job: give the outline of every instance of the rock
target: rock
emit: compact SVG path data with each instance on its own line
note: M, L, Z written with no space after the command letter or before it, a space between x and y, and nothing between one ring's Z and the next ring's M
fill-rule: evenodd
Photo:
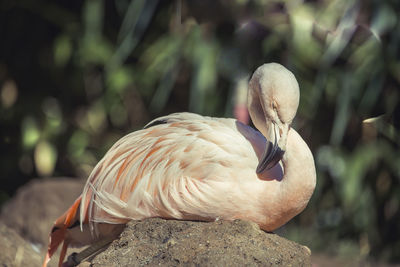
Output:
M263 232L256 224L239 220L232 222L225 221L209 222L202 222L167 220L152 218L141 221L131 221L118 239L88 262L81 263L80 267L95 266L135 266L146 265L153 266L158 265L175 266L179 265L232 266L253 265L266 266L310 266L310 252L307 248L273 234ZM52 178L32 181L18 190L17 195L3 207L0 217L0 266L39 266L43 260L48 238L48 234L55 219L67 209L81 192L83 188L84 181L70 178ZM48 266L56 266L60 253L56 253ZM29 241L36 244L42 244L42 252L38 254L39 248L33 249L33 245ZM76 250L68 250L68 254Z
M32 242L43 248L47 246L49 232L55 220L66 211L83 190L84 181L80 179L55 177L57 178L40 179L36 179L32 181L20 188L12 199L4 205L1 212L0 219L4 224L13 229L23 238Z
M0 266L40 266L42 262L42 258L39 252L35 251L30 243L26 241L14 230L1 223L0 224Z
M167 266L311 266L310 249L285 239L275 234L262 231L255 223L238 220L231 222L227 221L203 222L168 220L156 218L151 218L141 221L133 221L129 222L119 238L113 242L102 252L91 259L91 266L95 267L106 266L154 266L158 265Z

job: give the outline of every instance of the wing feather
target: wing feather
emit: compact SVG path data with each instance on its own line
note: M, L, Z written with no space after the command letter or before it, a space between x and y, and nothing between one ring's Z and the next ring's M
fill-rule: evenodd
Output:
M234 120L213 119L190 113L176 113L155 120L146 125L144 129L129 134L118 141L107 153L94 169L88 180L82 195L81 222L85 220L84 215L88 214L88 221L93 224L90 229L95 229L95 224L100 222L117 223L126 220L148 218L146 217L185 218L201 219L215 218L215 211L221 198L220 193L231 190L226 182L220 184L221 177L235 177L239 175L230 173L231 161L237 162L239 168L244 164L242 159L236 157L250 158L256 168L257 160L253 154L246 154L247 148L243 150L240 145L249 146L248 142L242 135L238 134Z
M153 120L143 127L146 129L157 125L171 123L183 121L188 121L203 120L209 117L204 117L200 115L192 113L186 112L183 112L179 113L175 113L165 116L157 118Z

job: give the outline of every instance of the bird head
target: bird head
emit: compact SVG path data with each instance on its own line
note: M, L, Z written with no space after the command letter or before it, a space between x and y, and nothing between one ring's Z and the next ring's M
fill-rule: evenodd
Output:
M248 107L250 115L254 124L267 139L266 147L262 157L257 168L257 174L271 168L281 160L286 149L287 134L291 123L296 114L299 103L299 87L296 79L292 73L280 64L274 63L269 63L261 66L255 71L249 83L248 102Z

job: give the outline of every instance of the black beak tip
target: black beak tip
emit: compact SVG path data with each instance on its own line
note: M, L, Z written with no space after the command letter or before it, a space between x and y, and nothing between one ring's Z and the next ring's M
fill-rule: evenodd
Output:
M285 152L286 151L282 150L278 147L276 150L272 151L273 152L269 155L267 155L266 159L263 159L258 165L256 169L256 173L259 174L260 174L266 170L270 170L272 168L277 164L278 164L281 159L282 159Z

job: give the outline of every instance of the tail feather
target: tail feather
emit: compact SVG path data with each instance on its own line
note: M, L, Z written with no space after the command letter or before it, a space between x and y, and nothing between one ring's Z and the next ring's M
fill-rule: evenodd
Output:
M65 230L63 230L59 229L61 230L56 230L50 234L50 238L47 252L43 265L43 267L46 267L52 256L58 248L60 244L64 241L65 237Z
M63 246L59 262L59 266L61 266L65 257L69 242L66 235L68 227L72 226L78 219L78 209L79 209L82 197L80 196L66 212L55 221L54 225L50 234L48 248L46 256L44 262L42 266L46 267L52 256L57 250L61 243L63 243Z
M69 240L64 240L62 248L60 255L59 262L59 266L62 266L63 262L67 252L68 246L70 242Z

